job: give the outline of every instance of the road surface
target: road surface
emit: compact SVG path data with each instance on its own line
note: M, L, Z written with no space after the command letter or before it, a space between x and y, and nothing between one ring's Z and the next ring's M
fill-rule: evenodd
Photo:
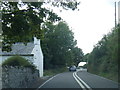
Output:
M107 90L105 89L112 90L119 90L118 87L118 83L115 82L111 80L109 80L105 78L89 73L85 71L77 71L75 72L67 72L59 74L58 74L55 76L51 78L41 85L39 88L82 88L79 90L91 90L100 89L98 88L105 90L103 89Z

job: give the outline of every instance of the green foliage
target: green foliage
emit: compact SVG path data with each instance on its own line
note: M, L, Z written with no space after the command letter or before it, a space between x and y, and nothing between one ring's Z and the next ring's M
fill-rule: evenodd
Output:
M74 54L74 61L76 66L81 62L83 61L84 53L81 51L83 50L77 47L75 47L72 49L72 53Z
M87 68L87 64L86 64L81 68Z
M109 33L102 38L96 45L93 50L88 56L88 71L94 73L102 75L106 77L108 76L109 79L112 79L116 81L118 78L117 74L118 76L118 48L119 48L118 44L120 44L120 41L117 40L119 40L118 37L119 39L118 35L118 33L119 35L118 30L120 30L120 27L118 26L115 28Z
M89 53L88 52L85 56L84 54L83 61L84 62L88 62Z
M42 39L43 37L43 31L41 27L43 23L48 22L56 22L61 20L61 18L51 10L48 9L44 7L44 4L50 4L54 6L61 7L68 9L70 9L75 10L79 4L77 1L69 2L70 1L64 2L11 2L3 1L2 0L0 9L2 10L2 28L3 34L2 32L3 40L2 46L3 46L2 50L4 51L8 51L12 50L10 48L12 44L18 42L22 42L26 44L27 42L31 41L31 39L35 36Z
M44 64L45 68L45 69L54 68L69 66L73 64L76 64L77 65L81 60L83 56L83 53L81 49L77 47L76 46L76 40L74 40L74 36L73 32L69 29L68 25L64 22L60 22L56 25L51 24L53 23L45 23L47 24L43 26L44 29L45 32L44 37L45 39L42 40L42 46L43 52L45 59L44 57L45 65ZM46 28L44 28L44 27L48 27Z
M14 56L12 57L11 57L6 60L2 63L2 66L14 66L12 67L16 66L20 66L27 67L33 69L37 68L32 64L29 62L27 62L29 61L24 58L19 56Z
M57 68L46 70L44 72L44 76L52 76L57 74L60 73L67 71L69 70L65 67L61 67L63 68Z

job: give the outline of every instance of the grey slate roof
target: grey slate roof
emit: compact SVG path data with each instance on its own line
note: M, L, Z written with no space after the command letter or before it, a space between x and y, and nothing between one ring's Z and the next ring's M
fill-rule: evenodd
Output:
M26 44L28 45L26 45L22 43L17 43L12 45L12 51L8 52L6 51L0 52L0 55L26 55L31 54L32 51L34 47L34 43L32 42L28 43Z

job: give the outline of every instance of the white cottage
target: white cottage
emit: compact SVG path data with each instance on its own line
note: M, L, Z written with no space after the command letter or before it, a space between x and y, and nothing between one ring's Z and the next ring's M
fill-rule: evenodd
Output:
M0 58L3 63L4 61L5 60L10 57L17 55L21 56L25 58L31 62L36 66L39 71L39 76L42 77L43 75L43 55L42 50L40 44L40 39L37 39L35 36L34 38L34 42L30 42L26 44L28 45L24 45L23 43L17 43L12 45L12 51L8 52L5 51L0 53Z

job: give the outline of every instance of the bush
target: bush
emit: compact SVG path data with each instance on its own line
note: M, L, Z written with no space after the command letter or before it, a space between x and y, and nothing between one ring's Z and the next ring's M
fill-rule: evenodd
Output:
M52 76L57 74L60 73L68 71L69 70L65 68L67 67L60 67L62 68L58 68L52 69L44 70L44 76Z
M12 67L16 66L20 66L27 67L33 69L37 68L32 64L33 63L27 62L29 61L24 58L19 56L14 56L12 57L11 57L6 60L2 63L2 66L14 66Z

